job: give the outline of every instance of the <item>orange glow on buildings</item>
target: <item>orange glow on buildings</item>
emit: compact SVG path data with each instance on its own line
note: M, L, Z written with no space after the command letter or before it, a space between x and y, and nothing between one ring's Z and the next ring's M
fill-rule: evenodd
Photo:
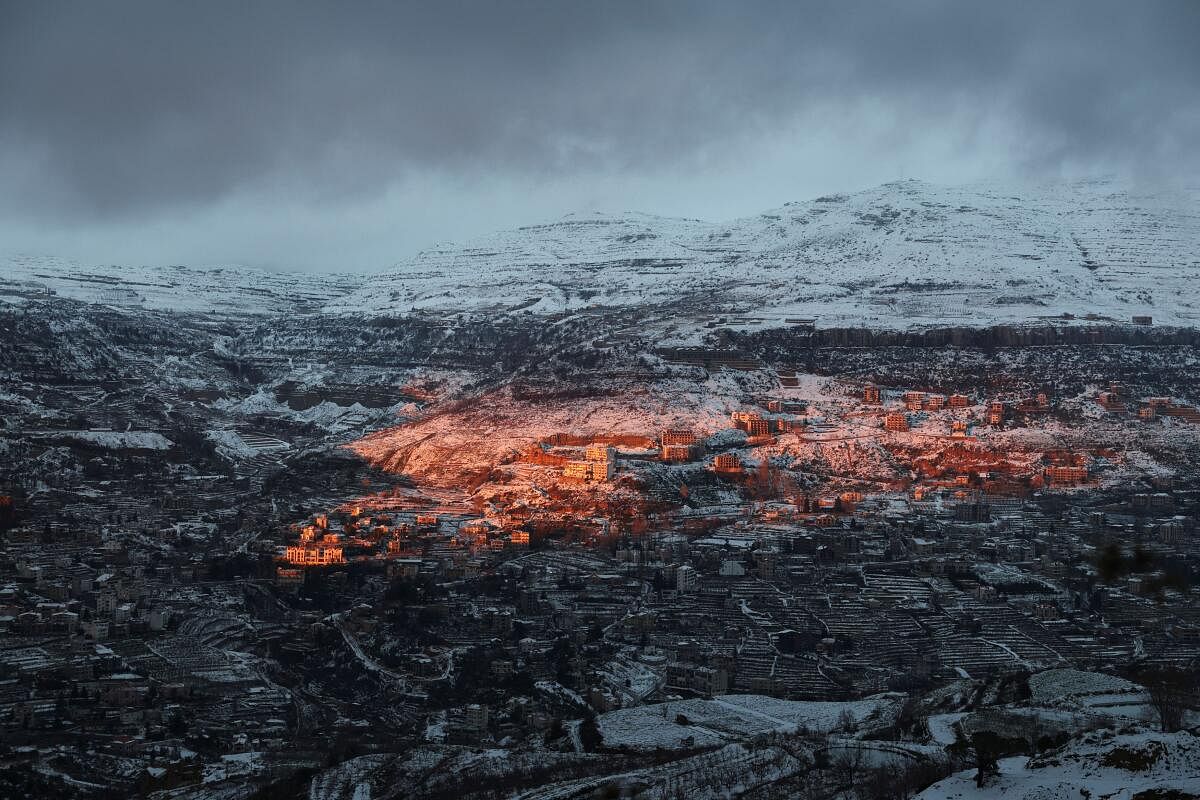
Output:
M302 540L299 544L288 546L285 552L285 559L288 563L299 566L326 566L345 563L343 548L337 536L332 534L327 534L320 541Z

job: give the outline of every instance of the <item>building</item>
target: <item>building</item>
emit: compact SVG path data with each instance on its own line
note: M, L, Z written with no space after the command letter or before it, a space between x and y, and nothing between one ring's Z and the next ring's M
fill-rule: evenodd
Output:
M727 693L729 689L729 676L726 670L688 664L671 663L666 666L666 682L667 686L691 691L706 697Z
M569 480L588 481L591 475L591 463L584 460L573 460L566 462L563 466L562 477Z
M693 459L696 453L696 449L694 445L680 444L664 444L661 448L661 457L663 461L671 461L680 462L689 461Z
M769 412L776 413L801 414L807 413L808 405L806 401L777 399L770 399L766 405Z
M1076 484L1088 480L1088 471L1086 467L1082 466L1073 466L1055 465L1045 468L1045 475L1047 480L1055 484Z
M924 410L931 411L940 411L945 407L946 401L945 396L938 394L932 394L925 399L924 406Z
M594 444L588 446L585 450L585 460L596 462L603 461L615 461L615 449L610 445L598 444Z
M752 436L771 435L773 428L773 420L763 418L759 412L732 412L731 417L734 427L746 431Z
M733 453L721 453L716 456L713 461L713 468L719 472L740 472L743 467L742 463L739 457Z
M696 570L689 565L681 565L676 571L676 589L681 592L686 592L694 589L698 582L698 576Z
M964 394L951 394L948 399L948 406L951 408L965 408L971 405L970 398Z
M397 558L388 562L387 573L389 578L396 578L409 579L414 578L419 574L422 563L420 558Z
M585 460L572 460L564 463L562 475L564 479L586 482L608 482L613 479L615 472L615 449L609 445L590 445L585 450Z
M745 429L750 436L769 436L772 432L772 427L771 420L756 418L747 421Z
M487 730L489 721L489 706L478 704L471 704L466 706L463 712L462 719L463 726L468 729L473 731L482 732Z
M693 431L685 429L671 429L663 431L660 437L660 445L665 448L672 445L689 446L696 444L699 439Z
M1152 316L1144 315L1134 315L1131 322L1135 325L1149 326L1153 324L1152 320Z
M886 415L884 421L884 428L889 431L900 432L904 432L909 430L908 418L905 414L898 412L894 412Z
M611 481L614 475L614 465L612 461L588 461L572 460L563 465L562 475L564 479L586 482L606 482Z
M863 390L863 404L877 405L881 403L881 392L879 387L873 384L867 384Z
M718 571L721 577L743 577L746 573L745 568L742 562L734 560L723 560Z
M319 541L304 541L286 548L285 559L288 563L299 566L326 566L345 563L343 548L335 534L327 534Z
M903 399L906 409L910 411L918 411L922 410L924 405L926 396L923 392L910 391L904 393Z
M1005 414L1005 410L1004 403L1000 401L993 401L988 404L988 409L987 416L989 425L998 426L1003 425Z
M303 571L299 569L295 568L278 567L276 571L276 584L281 587L294 587L303 583Z

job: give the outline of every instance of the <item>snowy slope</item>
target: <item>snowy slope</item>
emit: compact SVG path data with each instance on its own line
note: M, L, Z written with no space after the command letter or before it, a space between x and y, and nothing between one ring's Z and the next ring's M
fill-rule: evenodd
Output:
M267 315L312 313L396 315L418 310L445 316L578 313L620 316L596 327L599 333L677 325L683 332L703 330L704 325L771 327L811 318L821 327L864 326L889 329L937 325L978 326L1031 323L1069 313L1080 319L1090 314L1128 324L1134 315L1152 316L1156 324L1196 327L1200 317L1200 189L1149 193L1101 180L1018 187L980 184L952 188L905 180L852 194L821 197L723 224L634 213L570 215L552 223L527 226L421 252L378 276L322 276L227 268L87 266L50 258L0 257L0 301L22 301L48 289L61 296L118 307Z
M823 197L722 224L635 214L570 216L554 224L529 226L422 253L327 306L332 313L402 313L414 309L495 313L530 310L535 313L652 304L670 305L675 315L731 314L752 317L746 324L784 324L784 318L816 318L820 326L859 324L891 328L934 324L977 325L1034 321L1041 316L1099 314L1127 323L1132 315L1152 315L1159 324L1193 325L1200 317L1200 292L1194 279L1200 271L1200 190L1147 195L1101 180L1014 189L985 184L945 188L906 180L854 194Z
M264 271L241 267L193 268L180 266L150 267L100 265L84 265L56 258L20 256L0 257L0 301L55 296L120 308L211 313L265 315L313 312L329 301L359 286L362 278L342 275L330 276Z
M918 795L918 800L955 800L959 798L1025 798L1029 800L1076 800L1089 797L1116 800L1195 797L1200 788L1200 740L1188 733L1166 734L1141 734L1113 736L1102 732L1092 734L1048 755L1030 759L1023 756L1001 759L999 775L989 780L985 787L977 789L971 769L934 784Z

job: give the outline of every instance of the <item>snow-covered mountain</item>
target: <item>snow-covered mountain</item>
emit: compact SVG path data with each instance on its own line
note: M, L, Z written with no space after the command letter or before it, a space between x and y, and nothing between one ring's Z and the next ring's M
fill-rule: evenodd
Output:
M84 265L56 258L24 256L0 257L0 299L21 297L37 299L52 296L118 308L261 316L291 313L313 313L334 298L358 288L364 280L358 276L273 272L240 267L195 268L180 266L144 266Z
M1200 315L1200 189L1147 193L1101 179L1016 188L990 184L948 187L907 180L848 195L824 196L722 224L633 213L570 215L558 221L492 234L468 243L427 250L379 275L324 276L225 269L96 267L42 258L0 258L0 297L44 292L112 306L248 314L402 315L416 310L442 316L554 315L564 313L608 315L607 331L618 332L614 312L632 326L656 325L684 340L706 326L771 327L813 319L818 327L906 328L937 325L970 326L1033 323L1067 314L1129 323L1133 316L1150 316L1155 324L1196 327Z
M945 187L905 180L849 195L825 196L723 224L636 214L569 216L558 222L502 232L466 244L425 251L326 306L331 313L404 313L418 308L440 312L543 313L654 304L670 305L678 315L739 315L749 324L783 324L787 318L815 318L819 326L862 325L890 328L933 324L978 325L1032 321L1044 316L1097 314L1128 323L1133 315L1150 315L1156 323L1192 326L1200 319L1200 191L1146 194L1106 181L1059 183L1017 190L993 185Z

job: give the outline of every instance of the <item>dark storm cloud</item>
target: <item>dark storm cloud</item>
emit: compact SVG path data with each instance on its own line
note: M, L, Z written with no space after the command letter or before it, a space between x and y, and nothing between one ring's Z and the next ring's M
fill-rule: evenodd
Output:
M982 131L1005 128L1011 170L1079 169L1177 172L1196 168L1195 141L1200 140L1200 2L845 2L480 2L474 3L0 2L0 211L43 219L103 221L205 207L242 191L333 204L381 194L416 173L557 180L579 174L658 176L667 181L723 160L751 157L759 141L832 125L860 131L885 151L929 141L948 141L969 157L988 158Z

